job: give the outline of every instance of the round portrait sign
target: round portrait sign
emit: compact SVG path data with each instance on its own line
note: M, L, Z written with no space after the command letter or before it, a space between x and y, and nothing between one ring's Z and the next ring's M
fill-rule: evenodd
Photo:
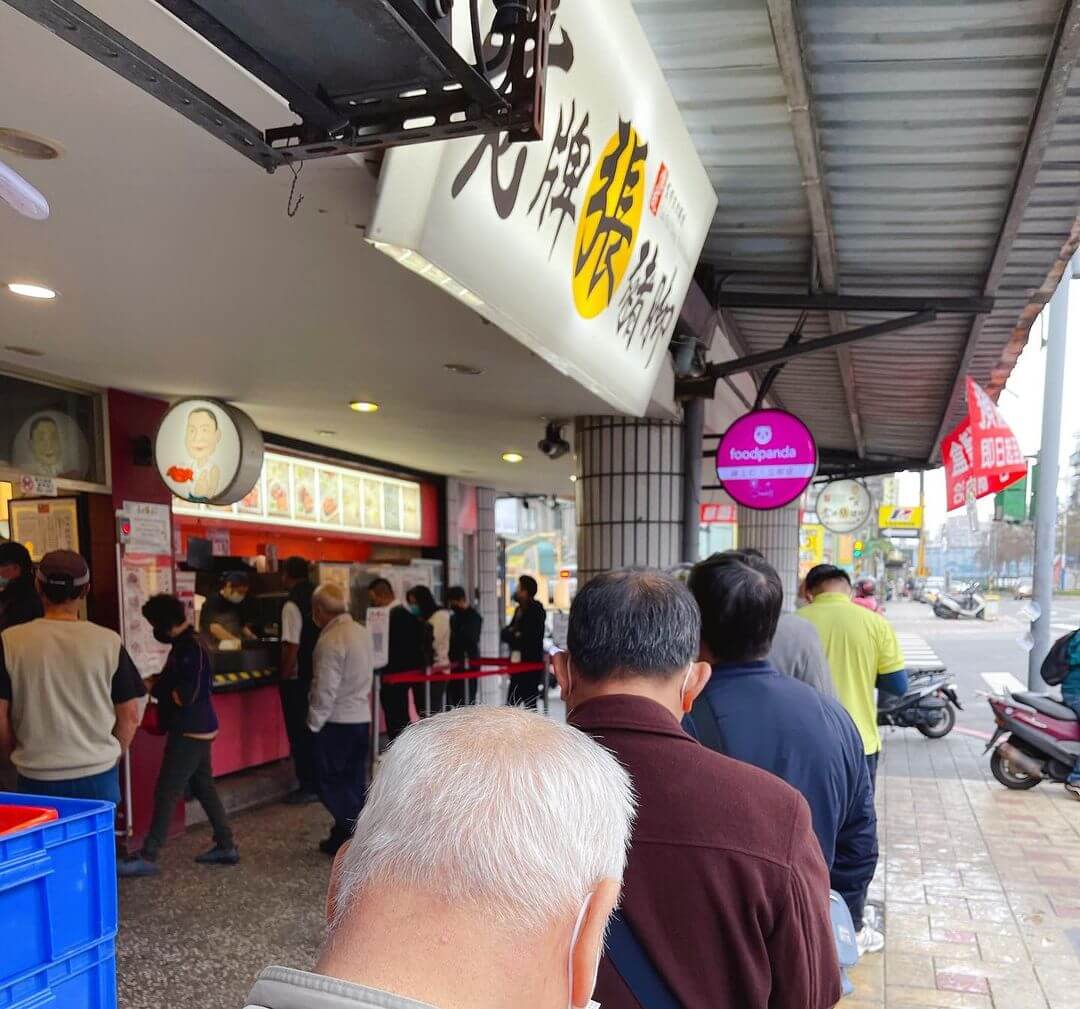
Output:
M717 449L716 470L724 489L737 503L754 509L767 510L783 507L799 497L814 477L817 465L817 448L812 434L800 419L785 411L767 409L750 412L737 419L724 434Z
M848 479L843 479L830 482L818 494L815 509L820 523L828 530L838 533L851 533L862 527L869 519L872 508L872 501L868 489L859 481Z
M187 399L174 404L164 416L156 434L154 448L155 464L162 480L174 495L190 502L228 505L244 499L258 481L263 462L263 438L249 415L223 402L207 399Z

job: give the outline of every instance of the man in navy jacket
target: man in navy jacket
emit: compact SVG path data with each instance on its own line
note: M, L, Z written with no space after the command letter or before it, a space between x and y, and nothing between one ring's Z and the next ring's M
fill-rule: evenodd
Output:
M870 779L858 729L839 702L788 676L782 675L766 661L783 604L783 588L777 573L762 557L728 550L696 565L688 584L702 611L701 658L712 665L712 675L690 716L700 736L706 703L718 729L718 747L727 755L773 773L801 792L810 806L814 829L830 872L831 886L845 898L858 933L860 951L877 951L884 939L863 921L866 892L878 861L877 825Z

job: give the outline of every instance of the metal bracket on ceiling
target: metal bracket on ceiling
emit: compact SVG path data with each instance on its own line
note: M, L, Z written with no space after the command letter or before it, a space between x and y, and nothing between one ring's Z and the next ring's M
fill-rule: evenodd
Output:
M917 313L854 329L841 333L807 342L794 342L790 339L780 348L753 354L729 361L711 363L703 377L680 380L676 385L676 392L681 397L712 397L717 380L739 373L781 364L805 355L831 349L924 324L933 321L938 315L933 311L923 311Z
M396 80L390 90L329 96L321 86L305 89L260 52L218 21L195 0L159 0L161 5L288 101L302 122L263 132L73 0L3 0L11 6L198 125L268 171L306 159L505 131L511 141L541 140L552 0L531 0L530 15L523 28L516 31L504 79L497 89L461 56L414 0L345 0L391 17L416 57L439 69L437 88L428 77L421 81Z

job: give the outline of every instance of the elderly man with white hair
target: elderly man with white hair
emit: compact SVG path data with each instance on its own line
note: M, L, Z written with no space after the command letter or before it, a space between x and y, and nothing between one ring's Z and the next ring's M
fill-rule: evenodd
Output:
M338 856L328 898L330 929L314 974L275 966L263 972L251 992L248 1009L574 1009L590 1004L607 921L619 894L633 814L633 796L628 774L610 753L584 733L518 708L462 707L407 727L384 759L350 843Z
M373 678L373 648L369 631L353 619L347 608L347 600L342 588L332 584L323 584L312 594L312 619L321 629L314 651L307 726L313 735L313 756L319 797L335 820L329 835L319 846L321 851L333 856L347 839L354 823L364 805L371 710L370 698Z

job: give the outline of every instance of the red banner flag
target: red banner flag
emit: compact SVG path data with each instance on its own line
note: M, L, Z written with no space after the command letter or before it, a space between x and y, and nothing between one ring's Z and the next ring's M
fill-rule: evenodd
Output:
M971 460L976 477L1006 479L1006 486L1015 476L1027 474L1027 464L1016 438L994 402L984 390L969 377L967 381L968 416L972 443L968 447Z
M964 420L942 440L942 457L946 476L947 498L947 512L964 506L969 501L999 492L1022 478L1027 473L1026 462L1022 471L1005 475L981 475L977 473L973 461L973 438L970 418Z

